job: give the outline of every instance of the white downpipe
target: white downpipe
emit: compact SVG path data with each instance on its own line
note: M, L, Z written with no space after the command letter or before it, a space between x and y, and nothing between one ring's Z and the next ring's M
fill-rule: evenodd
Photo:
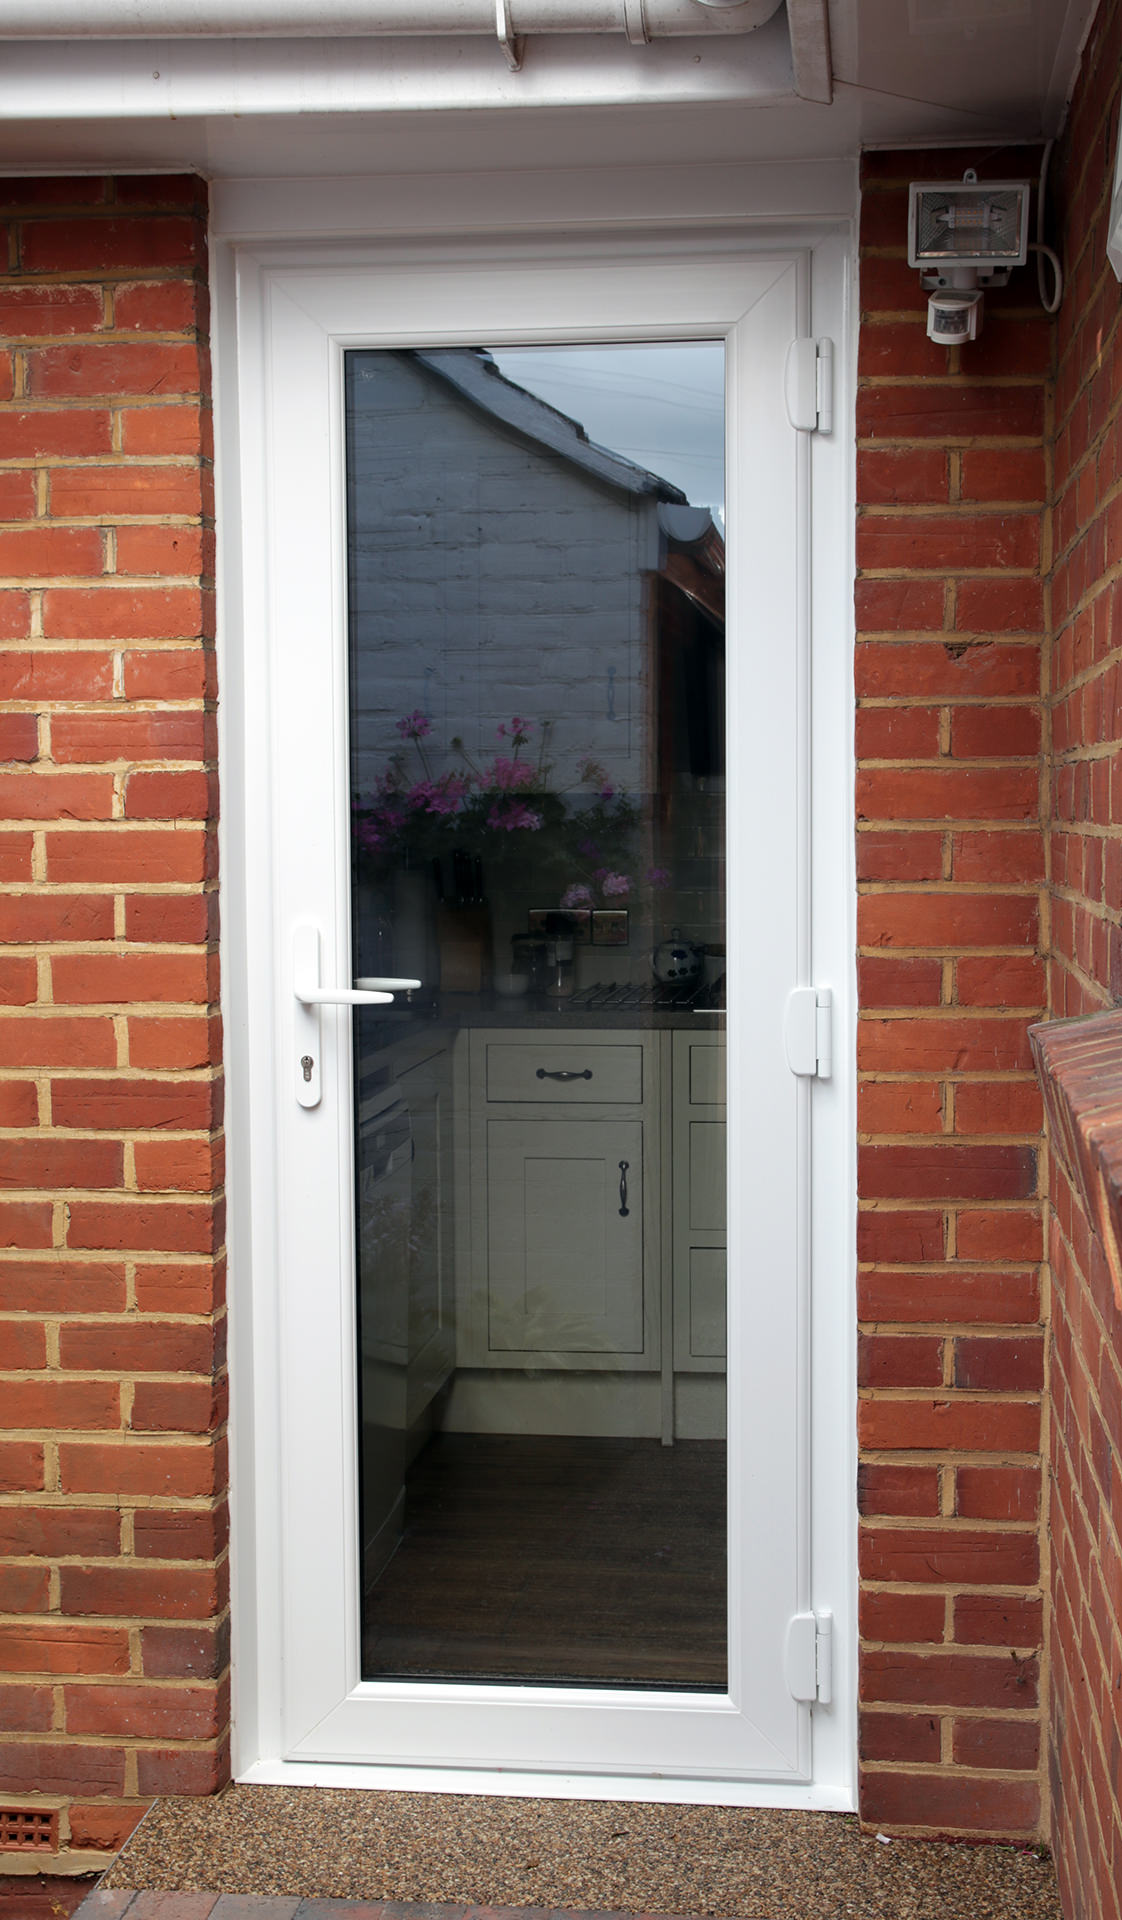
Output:
M0 9L0 39L290 37L496 35L496 0L4 0ZM667 37L749 33L775 15L784 0L498 0L499 38L567 34L625 33L632 42Z

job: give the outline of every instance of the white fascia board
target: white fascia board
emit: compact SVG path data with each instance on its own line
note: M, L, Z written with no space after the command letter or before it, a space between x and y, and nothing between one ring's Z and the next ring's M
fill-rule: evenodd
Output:
M141 0L28 0L6 0L0 16L0 39L142 39L252 37L332 38L342 36L453 34L496 36L498 20L493 0ZM753 32L779 10L783 0L643 0L642 19L631 20L624 0L516 0L505 27L509 37L557 33L621 33L640 42L668 35L685 37L726 36ZM794 0L797 9L819 8L826 0Z
M785 18L779 14L753 34L732 38L666 41L633 48L622 36L541 38L528 43L521 71L510 71L496 39L337 39L6 42L0 68L0 115L5 121L194 119L220 116L338 115L380 112L738 101L760 104L793 100L794 83Z

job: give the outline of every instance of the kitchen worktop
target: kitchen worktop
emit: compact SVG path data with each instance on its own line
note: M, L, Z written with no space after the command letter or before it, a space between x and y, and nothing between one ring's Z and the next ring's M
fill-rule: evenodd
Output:
M564 1029L650 1031L673 1029L724 1030L725 1010L678 1007L575 1007L570 1000L555 1001L491 994L442 995L436 1005L415 1007L399 1004L375 1015L365 1014L364 1020L385 1029L383 1042L388 1045L403 1028L451 1031L485 1027L548 1033Z

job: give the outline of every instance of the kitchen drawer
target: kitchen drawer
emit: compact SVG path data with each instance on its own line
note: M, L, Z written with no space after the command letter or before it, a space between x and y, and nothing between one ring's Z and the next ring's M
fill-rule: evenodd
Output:
M689 1105L724 1105L726 1101L725 1079L726 1051L723 1037L719 1040L692 1040L689 1044Z
M488 1043L486 1050L486 1096L488 1101L531 1102L571 1105L591 1103L639 1104L643 1097L643 1051L641 1045L605 1042L591 1038L587 1044L578 1039L562 1043L547 1040L532 1044Z

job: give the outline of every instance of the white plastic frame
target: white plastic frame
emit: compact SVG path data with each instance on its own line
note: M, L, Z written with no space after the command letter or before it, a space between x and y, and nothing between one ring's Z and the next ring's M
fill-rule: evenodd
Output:
M296 1663L284 1657L294 1635L305 1648L324 1635L324 1587L358 1589L352 1566L322 1555L314 1542L302 1541L299 1556L315 1565L316 1577L292 1614L291 1581L280 1576L284 1553L286 1488L303 1469L320 1488L325 1484L324 1459L307 1460L302 1449L316 1438L306 1433L282 1473L256 1470L263 1440L270 1446L287 1427L274 1396L284 1348L277 1336L271 1274L287 1254L277 1229L278 1178L271 1121L283 1092L272 1080L278 1008L271 1001L250 930L268 927L275 917L270 811L259 804L268 782L270 741L267 553L267 506L277 478L269 468L273 439L264 414L269 402L262 376L269 350L268 328L312 327L332 336L330 386L337 405L338 356L346 339L377 344L359 306L352 307L349 325L340 325L340 296L365 284L369 303L370 269L376 260L381 275L456 272L461 297L474 273L536 272L543 301L537 320L538 337L573 338L712 337L715 332L735 332L745 301L718 294L717 283L733 269L755 281L749 309L771 288L786 284L791 324L799 331L829 332L844 344L848 322L843 297L847 236L799 235L786 251L770 240L765 256L743 233L668 237L658 242L630 237L631 260L622 271L631 288L613 319L588 317L589 275L620 261L621 235L595 243L495 245L443 243L437 248L376 250L347 248L312 260L307 246L286 244L241 249L236 298L232 254L219 253L220 364L227 397L223 438L224 504L229 502L229 479L236 461L241 464L242 542L229 554L226 580L230 643L224 648L223 683L228 722L224 744L226 927L236 929L228 952L234 1097L231 1134L235 1205L232 1272L235 1357L236 1609L239 1773L251 1778L440 1786L504 1791L557 1792L843 1806L852 1801L852 1663L849 1653L852 1527L850 1499L852 1451L850 1439L851 1263L843 1252L852 1234L852 1078L845 1063L830 1087L815 1089L812 1116L810 1089L792 1087L792 1121L806 1142L813 1124L817 1173L813 1191L805 1171L801 1193L791 1201L803 1220L796 1262L801 1276L796 1337L805 1374L786 1452L789 1469L803 1488L793 1539L793 1579L781 1605L831 1607L841 1630L837 1704L827 1711L816 1709L815 1753L812 1763L807 1711L782 1702L782 1719L794 1731L768 1765L731 1747L728 1736L737 1714L731 1703L713 1702L704 1712L706 1751L698 1749L685 1724L699 1722L697 1698L642 1695L614 1703L632 1727L622 1746L605 1737L603 1696L593 1696L599 1725L581 1734L567 1755L565 1739L553 1747L551 1770L544 1775L528 1750L513 1749L503 1723L510 1721L510 1689L437 1689L427 1703L439 1718L469 1699L480 1731L470 1754L447 1752L455 1772L438 1765L444 1751L439 1737L426 1743L430 1764L422 1767L420 1752L403 1753L396 1737L382 1765L369 1765L370 1741L359 1725L376 1694L383 1728L394 1690L357 1686L357 1628L352 1607L334 1652L310 1675L304 1652ZM814 727L815 784L791 821L793 866L815 874L819 912L813 925L806 896L795 911L796 944L787 959L802 979L830 977L843 1019L849 1006L848 767L848 659L845 620L818 621L813 695L810 676L811 602L835 607L843 602L849 565L847 444L816 447L799 436L791 459L791 492L784 495L799 551L792 557L795 591L786 610L770 609L777 630L774 659L790 647L799 676L803 718L800 754L809 771L810 735ZM748 1084L749 1045L755 1079L759 1055L771 1042L766 1026L738 1035L731 1021L730 1128L747 1142L752 1122L742 1095ZM673 1749L679 1757L680 1778L667 1780L668 1759L655 1757L656 1775L643 1768L652 1706L677 1717ZM338 545L341 478L337 463L318 507L311 488L309 516L328 515L318 534ZM570 282L584 278L584 319L579 325L572 307L568 326L557 323L558 266ZM412 321L384 315L379 338L387 344L420 343L415 308ZM562 1700L560 1690L547 1690L561 1721L588 1721L590 1695ZM424 340L485 337L499 342L503 328L471 321L463 329L425 332ZM342 598L333 611L336 667L331 694L339 721ZM330 330L311 311L330 280L336 317ZM811 1289L809 1254L812 1220L815 1230L829 1222ZM815 491L815 542L811 553L809 517L812 455L823 476ZM756 487L756 511L766 513L778 495L773 471L765 488ZM784 1531L779 1509L756 1517L764 1538ZM316 397L296 394L293 401L307 410L307 432L316 440ZM764 1139L756 1119L754 1147L764 1152L781 1131L773 1114ZM417 1688L409 1688L407 1708L410 1721L428 1718ZM349 1234L348 1196L340 1193L335 1232ZM336 904L326 919L341 952L347 950ZM508 337L524 340L535 335L525 311L519 325L507 328ZM348 1383L343 1377L338 1382L346 1454ZM572 1776L576 1762L596 1755L602 1771ZM811 1396L815 1403L814 1425L825 1445L810 1458ZM736 354L730 367L730 407L736 413ZM766 550L777 553L784 543L776 525ZM236 412L230 401L235 376L241 403ZM810 1370L812 1316L815 1322L813 1380ZM240 585L240 555L246 559L246 587ZM828 850L825 862L813 854L812 843ZM307 1327L298 1334L302 1355L307 1351ZM279 1696L287 1683L287 1711L282 1713ZM337 1136L330 1152L342 1155L343 1141ZM232 834L229 823L240 816L245 824ZM244 968L230 964L231 955L244 956ZM777 386L774 404L780 413L783 399ZM749 575L742 569L740 591L744 593ZM333 1677L325 1689L325 1670L333 1665ZM736 797L730 795L730 817L735 817ZM235 305L241 337L234 336ZM730 517L738 511L730 493ZM522 1769L513 1779L505 1768ZM741 803L742 820L752 812Z

